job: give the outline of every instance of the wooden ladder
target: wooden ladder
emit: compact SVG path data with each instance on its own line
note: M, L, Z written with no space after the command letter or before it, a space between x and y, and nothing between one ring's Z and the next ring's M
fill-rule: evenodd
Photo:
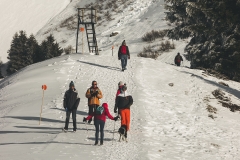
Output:
M96 55L99 55L98 47L97 42L95 28L94 23L90 24L85 24L85 27L87 38L89 50L89 52L95 52Z

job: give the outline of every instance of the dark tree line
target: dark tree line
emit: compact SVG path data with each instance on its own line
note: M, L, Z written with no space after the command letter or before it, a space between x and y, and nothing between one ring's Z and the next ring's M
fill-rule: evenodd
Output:
M3 78L1 71L2 63L1 58L0 60L0 78Z
M181 39L190 37L191 40L186 47L185 50L187 53L187 59L191 61L191 68L201 67L215 70L227 76L231 79L238 81L240 81L240 11L240 0L221 0L217 1L213 0L165 0L166 3L165 8L169 11L166 14L166 19L176 25L168 32L168 36L173 39Z
M31 64L46 60L54 57L59 56L63 53L63 49L60 48L58 43L54 39L53 35L48 36L46 40L45 40L39 45L34 36L30 34L29 38L24 31L19 31L19 33L16 33L13 38L10 49L8 50L8 54L9 64L7 70L8 73L11 74Z

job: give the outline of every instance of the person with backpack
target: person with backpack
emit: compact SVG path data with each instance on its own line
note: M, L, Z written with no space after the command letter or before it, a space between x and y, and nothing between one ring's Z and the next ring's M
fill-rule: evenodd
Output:
M130 59L130 55L129 50L127 45L126 47L126 43L125 40L121 43L123 44L119 47L118 54L118 60L121 60L122 71L126 70L127 68L126 69L127 63L127 59Z
M102 105L97 107L93 115L89 115L86 119L84 116L83 121L83 122L87 122L86 121L91 119L94 115L94 123L96 131L95 134L95 144L93 145L98 145L99 133L100 130L100 145L103 145L104 133L104 128L106 120L106 116L108 116L109 119L114 120L116 121L119 117L118 116L114 117L109 113L108 105L107 103L103 103Z
M127 87L128 86L124 85L122 87L122 93L119 94L116 99L116 104L114 110L115 113L117 113L117 109L120 113L121 119L121 127L125 128L125 132L126 130L124 137L125 135L125 139L127 139L127 131L129 131L130 127L130 107L133 103L133 99L132 96L127 93Z
M66 132L68 131L68 127L69 123L70 115L72 112L73 126L73 132L76 132L77 128L76 121L76 114L78 106L80 102L80 100L77 90L75 88L74 83L72 80L69 85L69 89L65 92L63 102L63 106L66 111L66 115L65 126L63 129L64 132Z
M96 108L97 107L101 104L100 103L99 98L100 100L103 96L101 90L97 87L97 83L96 81L92 81L92 85L91 87L87 89L86 93L85 95L87 99L88 97L88 104L89 110L88 115L93 115L94 111ZM89 119L88 123L90 124L92 120L92 119L93 118Z
M178 66L180 66L181 62L182 60L183 62L183 59L179 52L178 52L174 60L175 64Z

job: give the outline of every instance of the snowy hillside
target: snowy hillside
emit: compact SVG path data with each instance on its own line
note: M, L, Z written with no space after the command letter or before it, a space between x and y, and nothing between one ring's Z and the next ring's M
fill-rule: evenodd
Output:
M47 0L43 0L39 1L35 0L23 0L19 1L13 0L0 0L0 21L2 22L0 25L0 33L2 41L1 40L0 47L0 55L1 59L3 62L7 62L7 55L8 57L7 51L9 50L12 39L15 33L21 30L25 30L28 35L33 34L35 35L42 27L58 14L68 5L70 1L68 0L50 0L52 1Z
M182 54L187 40L175 41L176 49L163 54L155 60L153 59L137 57L138 53L142 51L143 47L149 45L141 41L142 36L153 29L165 29L169 27L164 19L163 0L153 2L141 0L136 0L127 7L121 15L115 15L115 21L105 22L97 28L97 36L101 51L99 56L89 54L85 45L84 53L65 55L29 66L14 74L0 81L0 159L8 160L57 159L63 160L67 159L132 160L143 160L148 159L155 160L162 159L167 160L184 159L189 160L222 159L226 160L233 159L238 159L240 144L239 140L240 136L239 112L232 112L223 106L212 94L214 90L221 89L233 104L240 104L240 84L232 81L224 81L208 75L202 71L189 69L189 63L185 59L182 67L173 66L173 59L178 51ZM129 93L133 96L134 102L131 108L131 124L127 142L118 142L119 136L116 131L120 126L120 121L115 122L107 119L105 126L105 137L103 146L93 146L95 131L94 125L86 125L81 121L87 114L88 110L85 92L91 84L92 80L96 80L103 93L101 103L105 102L109 103L110 112L113 116L113 110L118 81L122 81L127 83ZM60 14L56 16L36 34L39 41L52 32L63 47L75 44L76 31L58 27L62 21L76 12L75 7L80 5L78 0L73 0ZM81 99L77 114L77 132L62 133L61 129L64 125L65 115L62 102L64 93L68 88L70 81L74 81ZM120 62L117 58L117 50L124 38L129 47L131 56L126 71L121 73ZM39 124L39 118L43 92L40 87L45 84L49 87L44 93L44 101L41 126ZM211 113L207 109L208 105L215 109L215 113ZM117 36L109 37L111 33L116 31L120 32ZM113 44L115 48L113 57L110 49ZM229 88L218 83L223 82L229 85ZM164 40L156 40L155 44L162 42ZM72 130L72 123L69 123L69 130ZM85 5L87 1L83 0L81 5Z

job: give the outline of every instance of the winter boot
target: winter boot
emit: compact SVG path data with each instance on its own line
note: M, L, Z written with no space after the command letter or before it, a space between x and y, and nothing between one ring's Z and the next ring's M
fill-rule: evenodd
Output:
M65 132L65 133L69 131L68 130L64 128L61 130Z
M100 145L103 145L103 141L100 141Z
M94 145L98 145L98 140L97 142L96 140Z

